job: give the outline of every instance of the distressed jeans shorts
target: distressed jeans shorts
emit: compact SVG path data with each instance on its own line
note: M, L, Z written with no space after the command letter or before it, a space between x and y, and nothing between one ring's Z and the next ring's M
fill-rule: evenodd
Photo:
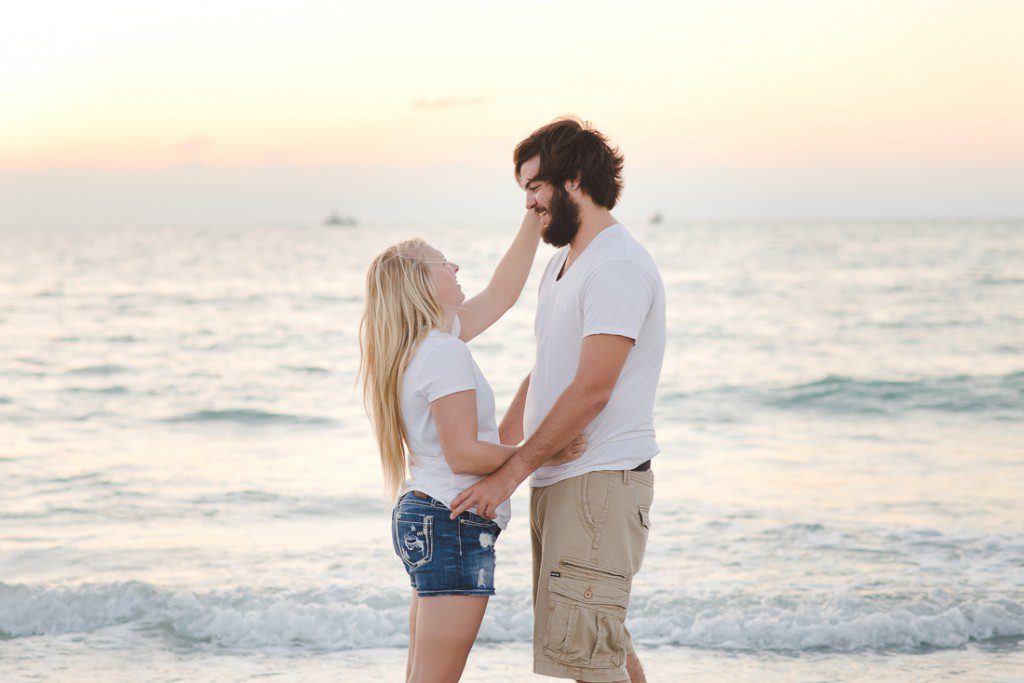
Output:
M392 536L395 552L401 560L419 597L454 595L494 595L495 542L501 530L496 523L467 511L454 520L450 519L451 509L432 497L421 498L409 491L400 498L392 513Z

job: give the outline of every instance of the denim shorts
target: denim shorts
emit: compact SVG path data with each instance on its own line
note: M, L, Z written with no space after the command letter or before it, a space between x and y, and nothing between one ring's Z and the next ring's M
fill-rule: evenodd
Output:
M450 519L450 509L432 497L420 498L409 491L400 498L392 513L392 537L395 551L403 563L418 596L469 595L494 595L495 542L501 530L496 523L467 511L454 520Z

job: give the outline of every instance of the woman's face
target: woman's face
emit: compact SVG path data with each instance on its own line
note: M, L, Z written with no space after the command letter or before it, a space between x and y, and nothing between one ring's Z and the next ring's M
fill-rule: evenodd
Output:
M439 302L444 307L453 309L459 307L466 299L457 280L459 266L446 260L443 254L436 249L428 245L423 250L425 262L429 265L432 278Z

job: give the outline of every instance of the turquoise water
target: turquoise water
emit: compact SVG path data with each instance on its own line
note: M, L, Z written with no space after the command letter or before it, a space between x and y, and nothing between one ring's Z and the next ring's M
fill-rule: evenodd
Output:
M481 288L516 226L379 225L348 229L294 226L6 230L0 266L0 472L0 678L133 679L232 678L271 674L288 678L399 676L403 669L408 583L387 539L388 512L369 429L354 387L363 271L373 252L400 238L421 234L459 264L466 292ZM647 225L625 221L660 263L668 297L669 344L655 414L660 444L651 546L634 591L629 624L654 680L674 680L674 671L723 678L1014 678L1024 666L1024 306L1024 224ZM528 680L530 626L528 541L523 491L513 497L513 522L498 544L498 585L465 680ZM536 280L551 250L544 246L521 304L470 348L494 387L500 412L529 368Z

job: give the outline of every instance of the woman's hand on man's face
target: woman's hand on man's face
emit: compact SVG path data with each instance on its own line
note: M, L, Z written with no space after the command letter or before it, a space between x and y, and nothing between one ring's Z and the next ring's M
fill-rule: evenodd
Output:
M543 229L544 225L541 214L538 214L534 209L528 209L524 217L523 222L524 226L528 226L533 230L539 233Z

